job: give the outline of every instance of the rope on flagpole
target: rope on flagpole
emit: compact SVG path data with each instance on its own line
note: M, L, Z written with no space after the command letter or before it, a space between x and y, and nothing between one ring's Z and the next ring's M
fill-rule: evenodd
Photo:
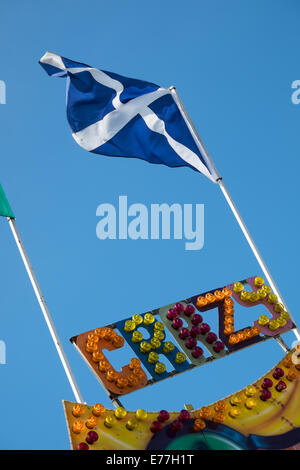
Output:
M25 266L28 275L45 320L49 330L59 356L77 402L79 403L83 403L83 399L67 358L55 327L51 316L35 275L24 247L14 219L9 217L7 217L11 230Z
M173 86L169 88L180 111L191 133L198 148L206 162L210 171L216 176L215 181L219 186L240 227L252 251L273 291L277 296L279 301L284 305L286 311L289 311L285 302L272 276L259 251L245 223L242 218L223 181L204 145L183 104L177 92L176 88ZM298 341L300 341L300 332L292 316L291 318L296 327L293 331Z

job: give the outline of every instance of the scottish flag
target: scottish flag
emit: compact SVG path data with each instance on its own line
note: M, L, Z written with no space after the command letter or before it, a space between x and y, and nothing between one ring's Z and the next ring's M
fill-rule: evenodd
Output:
M125 77L109 72L96 69L85 64L72 61L53 53L48 52L40 59L40 64L50 76L67 77L67 116L72 132L72 136L81 147L90 152L108 156L131 157L143 159L151 163L162 164L172 167L188 166L197 170L215 182L218 176L215 169L200 146L196 144L194 139L171 91L149 82Z

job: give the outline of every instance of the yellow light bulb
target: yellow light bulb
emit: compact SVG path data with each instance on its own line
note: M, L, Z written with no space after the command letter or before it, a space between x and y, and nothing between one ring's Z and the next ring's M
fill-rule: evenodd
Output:
M255 278L254 283L256 287L259 287L263 285L264 283L264 279L262 277L258 276L256 277Z
M147 413L144 409L138 409L136 412L136 417L137 419L142 421L143 420L147 419L148 414Z
M116 409L114 414L117 419L122 419L127 415L127 411L122 407L121 406Z

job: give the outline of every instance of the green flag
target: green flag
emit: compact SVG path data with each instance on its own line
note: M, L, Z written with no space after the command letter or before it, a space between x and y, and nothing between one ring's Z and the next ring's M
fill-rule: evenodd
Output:
M15 218L14 214L10 206L3 189L0 183L0 216Z

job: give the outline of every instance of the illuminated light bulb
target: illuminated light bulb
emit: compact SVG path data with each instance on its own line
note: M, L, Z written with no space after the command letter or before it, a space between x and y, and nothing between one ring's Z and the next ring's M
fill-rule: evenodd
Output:
M145 325L149 325L153 323L154 323L155 319L155 318L152 314L148 313L146 315L145 313L144 319L144 323Z
M98 328L94 330L94 334L98 336L100 338L101 338L103 330L103 328Z
M107 426L109 428L111 428L115 423L115 418L112 416L107 416L105 419L104 423L106 427Z
M127 416L127 411L121 406L120 406L115 410L114 414L117 419L122 419Z
M226 318L225 316L224 323L226 326L231 325L235 324L234 323L234 321L233 317L229 316L227 316Z
M98 417L105 412L105 408L103 404L98 403L94 405L92 412L94 416Z
M104 331L104 338L106 341L110 341L116 334L113 330L114 329L109 328L105 328Z
M275 309L273 310L277 313L281 313L284 309L284 305L283 304L278 302L278 303L275 304L273 308Z
M224 413L220 411L221 412L217 412L213 417L212 420L216 423L220 423L224 422L224 421L226 417Z
M155 331L154 332L154 337L160 341L164 339L165 338L165 334L161 331L157 331L159 330Z
M277 296L275 295L277 294L271 293L269 294L267 299L268 303L273 304L277 302L278 300Z
M210 418L212 413L210 409L211 408L206 407L202 407L199 411L198 414L199 418L209 419Z
M258 276L256 277L255 278L254 283L256 287L261 287L264 283L264 279L262 277Z
M141 341L142 341L143 337L143 335L139 330L138 332L137 330L132 333L131 341L134 343L137 343Z
M175 349L175 347L173 343L169 341L168 341L164 343L163 347L163 351L166 355L167 354L171 352Z
M265 289L261 288L257 290L257 294L258 294L260 299L263 299L267 297L268 293Z
M283 311L280 316L285 319L288 320L290 318L290 314L288 312L284 311Z
M132 371L134 375L135 376L139 379L144 377L144 373L142 369L140 368L135 368L137 369L133 369L133 371Z
M280 325L279 324L277 320L274 319L270 321L268 327L271 331L274 331L279 328Z
M95 416L91 415L93 416L90 416L86 422L86 427L90 429L91 429L97 426L98 422L98 420Z
M296 380L297 376L298 376L297 372L292 369L290 369L287 374L286 377L289 381L293 381Z
M116 384L118 388L124 388L128 386L128 379L124 377L119 377L117 380Z
M137 326L143 323L143 317L141 315L137 314L136 314L132 316L132 319L136 325Z
M149 352L152 349L151 344L145 341L142 341L140 344L140 352L145 353Z
M135 419L129 419L126 424L126 428L131 431L132 430L134 430L137 426L138 423L137 422Z
M234 302L232 298L228 297L227 296L224 300L224 304L225 308L228 307L228 308L232 308L234 306Z
M249 301L253 303L257 302L260 298L259 294L256 292L252 292L249 297Z
M72 426L72 429L73 433L78 434L79 434L83 431L85 426L83 421L79 420L78 420L74 421L74 422Z
M83 405L79 404L77 404L73 406L72 413L74 417L79 417L84 414L84 410L85 412Z
M208 302L209 303L213 303L216 299L214 295L210 293L207 293L205 296L205 297Z
M109 370L111 367L111 366L108 361L103 360L99 362L99 366L98 367L101 372L105 372Z
M235 334L231 334L229 338L229 344L233 346L234 345L238 343L237 335Z
M166 368L165 364L161 363L162 362L158 362L155 364L155 368L154 370L156 374L161 374L165 372L166 370Z
M200 295L197 299L196 306L199 308L201 308L207 305L208 303L207 299L205 297L201 296Z
M289 368L293 366L293 362L292 361L291 356L286 357L284 358L282 363L285 368Z
M97 363L98 362L104 359L104 354L102 352L98 351L94 351L92 354L92 361Z
M132 374L128 376L128 386L132 386L130 387L137 385L138 381L138 378L134 375Z
M204 430L206 426L206 424L204 420L200 418L196 418L194 422L193 429L195 432L199 432Z
M250 410L254 408L256 406L257 402L254 398L248 398L245 403L245 407Z
M154 330L161 331L165 330L164 329L164 326L162 322L157 321L157 322L154 323Z
M236 333L236 337L238 342L241 342L245 340L246 338L244 331L240 331Z
M86 351L92 353L98 350L98 348L97 343L91 342L87 342L86 347Z
M179 352L176 354L175 361L178 365L179 364L183 363L186 359L186 355L184 353L180 352Z
M242 400L241 399L238 395L233 395L230 400L231 405L236 406L242 405L241 404Z
M277 317L277 321L280 327L282 327L286 325L287 323L287 321L283 318L280 316L278 319Z
M250 339L252 336L251 328L247 328L244 330L244 334L246 339Z
M248 301L250 296L250 292L249 292L245 290L244 290L240 293L240 297L241 301Z
M268 294L272 293L271 292L271 287L269 285L265 284L266 285L263 285L260 289L267 293Z
M136 412L136 418L140 421L146 420L148 415L146 411L143 409L138 409Z
M214 295L216 299L216 300L220 301L220 300L224 299L224 293L222 291L218 290L217 289L214 293Z
M117 380L118 376L118 375L113 369L109 369L108 371L107 369L106 375L106 379L110 382L115 382Z
M141 361L137 358L131 358L130 362L129 367L131 370L135 369L139 369L141 366Z
M127 320L125 323L124 327L124 331L129 332L134 330L136 326L135 322L132 320Z
M229 307L225 306L224 311L224 315L227 316L233 316L234 314L234 309L232 307L228 306Z
M222 293L223 293L225 297L231 297L232 295L232 291L229 289L225 287L225 288L222 289Z
M150 341L150 342L152 349L158 349L161 345L161 343L157 338L153 337Z
M248 385L250 386L247 386L245 390L245 394L247 397L251 397L255 396L257 392L256 388L252 385Z
M152 351L148 356L147 360L150 364L154 364L155 363L159 360L159 356L156 352Z
M235 408L230 409L229 414L232 418L236 418L240 415L240 411L239 409L235 407Z
M227 407L226 403L222 400L221 400L217 402L214 408L216 412L224 411Z
M228 336L232 334L233 332L234 334L234 328L231 324L231 326L226 326L226 328L224 330L224 334Z
M260 328L258 326L255 326L251 327L251 335L252 337L256 336L260 334Z
M268 316L267 316L263 314L262 316L261 314L258 320L258 323L262 326L264 326L268 324L269 323L269 319Z
M99 340L99 336L93 333L90 333L88 336L88 342L92 342L97 343Z
M119 335L117 335L112 338L112 342L113 346L117 348L121 348L124 344L124 338Z

